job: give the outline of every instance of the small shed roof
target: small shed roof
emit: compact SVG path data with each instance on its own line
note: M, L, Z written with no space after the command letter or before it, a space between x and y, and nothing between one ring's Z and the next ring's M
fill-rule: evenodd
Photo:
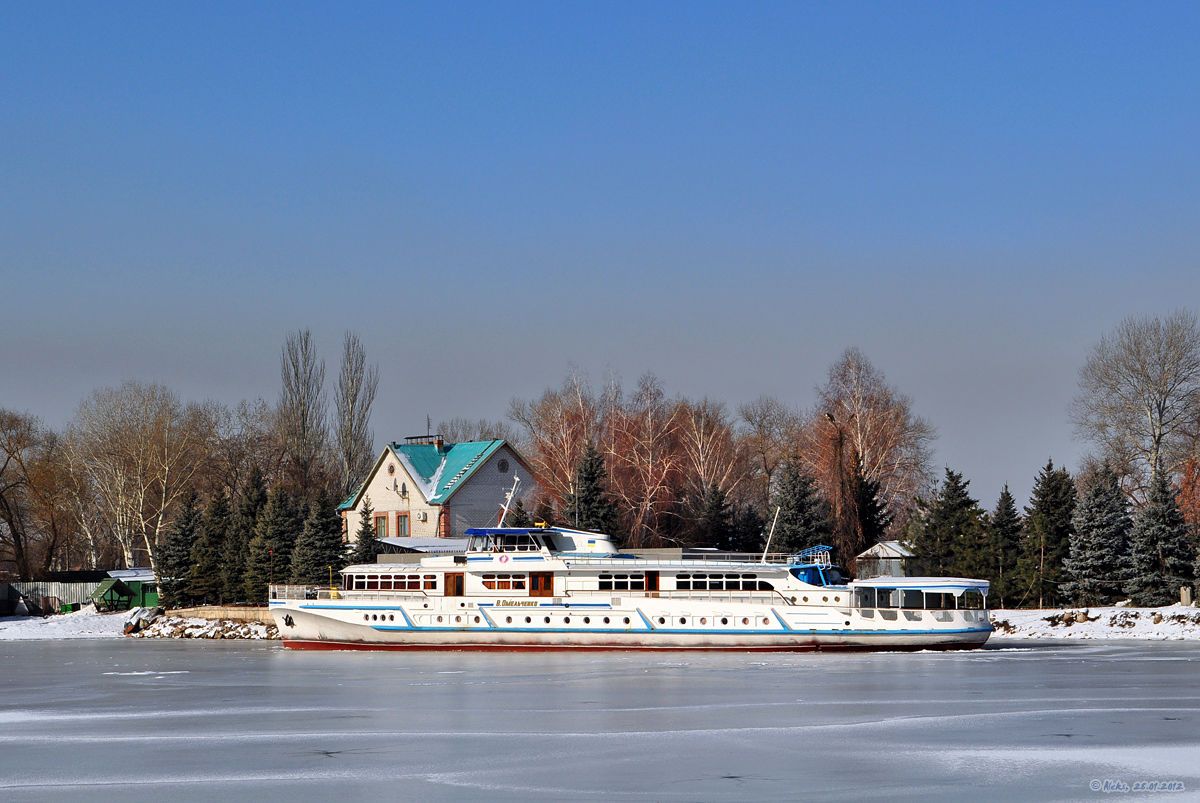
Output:
M876 544L857 556L858 559L871 558L900 559L912 557L914 555L898 541L884 541Z
M112 578L118 578L125 581L146 582L152 582L156 579L152 568L130 568L126 569L110 570L107 575Z

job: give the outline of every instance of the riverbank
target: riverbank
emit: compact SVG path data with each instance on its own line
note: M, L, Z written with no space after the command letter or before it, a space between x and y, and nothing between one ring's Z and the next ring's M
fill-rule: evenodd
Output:
M1168 640L1200 641L1200 608L1176 605L1157 608L1110 607L1028 610L996 610L991 612L996 637L1037 639Z

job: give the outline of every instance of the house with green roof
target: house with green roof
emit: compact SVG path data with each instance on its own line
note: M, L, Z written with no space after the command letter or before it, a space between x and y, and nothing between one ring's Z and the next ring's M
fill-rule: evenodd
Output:
M355 541L364 500L369 498L377 537L462 537L468 528L496 526L508 493L518 478L517 496L529 501L541 491L536 479L523 457L505 439L451 444L436 435L405 438L405 443L390 443L383 450L365 481L356 492L339 506L348 540Z

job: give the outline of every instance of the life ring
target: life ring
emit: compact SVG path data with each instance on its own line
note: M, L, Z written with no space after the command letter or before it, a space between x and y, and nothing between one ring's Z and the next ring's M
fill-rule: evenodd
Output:
M509 560L509 556L505 554L502 554L499 559L500 564L501 563L507 563Z

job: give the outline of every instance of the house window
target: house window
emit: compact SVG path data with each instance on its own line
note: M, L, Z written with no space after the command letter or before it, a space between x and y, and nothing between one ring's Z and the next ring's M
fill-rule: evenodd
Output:
M396 517L396 533L397 537L408 537L410 533L409 530L409 515L406 513L398 513Z
M388 518L386 514L374 516L376 538L383 538L388 537L387 518Z

